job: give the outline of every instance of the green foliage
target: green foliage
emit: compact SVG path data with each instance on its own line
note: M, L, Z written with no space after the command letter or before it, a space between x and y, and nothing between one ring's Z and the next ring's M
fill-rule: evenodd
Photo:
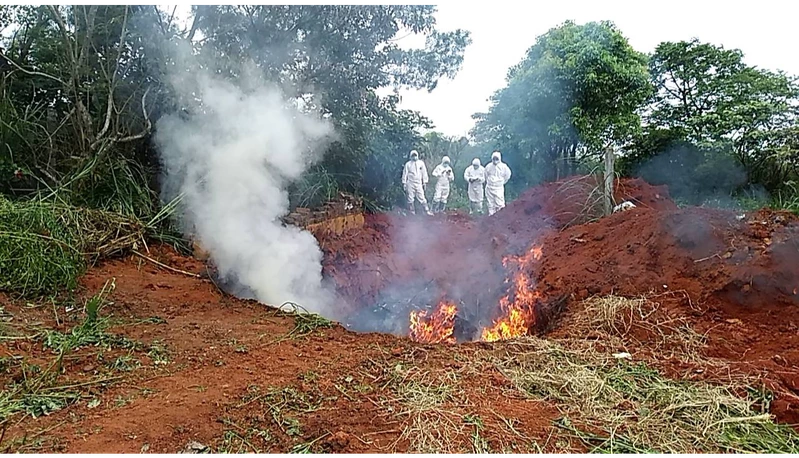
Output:
M604 146L624 141L640 127L637 109L652 93L645 56L633 49L611 22L593 22L583 25L567 22L537 38L522 62L509 70L507 86L494 94L489 112L474 115L478 122L472 134L480 141L500 149L505 159L520 179L516 183L532 182L560 177L575 171L579 156L599 154Z
M35 200L14 202L0 196L0 272L4 273L0 290L30 297L56 293L57 291L74 289L79 275L84 271L87 261L114 254L132 247L143 238L144 225L134 220L109 212L79 208L66 205Z
M797 176L799 161L799 144L796 140L796 121L799 108L799 87L795 79L784 74L762 70L743 64L743 52L699 42L695 39L690 41L660 43L652 57L650 64L653 79L658 91L654 99L648 119L650 139L644 138L633 144L633 162L641 163L657 155L670 153L668 144L663 142L665 132L671 142L680 141L693 147L695 157L691 159L696 167L713 170L713 179L718 181L725 170L717 168L716 158L709 158L704 152L709 149L726 150L734 157L737 165L731 172L736 182L739 168L746 174L745 181L762 185L770 191L778 191L787 180ZM697 180L706 179L701 174L690 178Z
M75 247L76 243L66 227L60 224L56 215L35 205L15 204L0 197L0 270L3 274L0 290L33 296L63 289L72 290L76 285L78 276L83 272L85 265L82 253Z
M168 50L187 45L205 66L223 77L238 79L249 62L266 79L283 88L288 97L300 97L331 120L339 136L316 166L290 187L290 204L315 206L342 190L361 195L373 211L403 203L398 177L409 150L417 148L432 167L444 153L451 157L456 172L468 165L468 156L487 157L490 150L499 149L515 173L507 192L512 195L529 184L591 170L604 146L627 144L621 172L638 174L651 159L686 146L694 157L678 159L691 174L685 180L714 182L713 188L725 194L740 192L740 170L745 171L747 184L757 183L773 194L790 195L785 183L799 179L798 88L794 78L744 65L742 52L693 41L661 43L650 59L633 49L612 22L565 23L538 37L522 61L508 71L507 86L494 93L490 110L476 115L475 145L436 134L420 135L433 124L417 112L399 109L397 95L379 96L377 90L388 87L433 90L443 78L454 77L471 41L468 31L437 29L434 6L371 5L293 5L195 6L187 28L182 29L169 12L152 6L11 6L0 7L0 30L11 31L0 37L0 192L17 198L51 194L56 189L60 203L106 210L148 222L158 214L156 153L150 143L151 127L161 115L181 109L165 78L180 63ZM424 45L413 50L398 46L397 35L416 34L424 37ZM455 206L464 187L457 172L452 202ZM640 115L645 114L645 129L641 131Z
M291 187L291 204L315 205L339 190L361 193L370 200L384 206L398 195L396 160L421 143L417 129L431 125L417 113L397 109L397 96L377 97L376 90L387 86L434 89L441 78L452 78L462 65L464 51L470 42L468 31L438 31L433 6L301 6L196 6L188 29L180 30L169 12L150 6L77 6L4 6L0 11L0 28L15 27L15 33L3 35L0 62L0 152L0 191L22 197L57 188L67 203L112 211L146 220L157 214L155 153L149 143L152 125L161 114L180 109L164 78L181 64L168 50L190 43L198 59L221 75L237 80L247 63L253 62L264 78L283 88L288 97L300 96L319 109L334 122L340 140L326 152L323 162ZM397 34L416 33L426 38L424 46L417 49L401 48L395 41ZM193 40L201 32L203 40Z

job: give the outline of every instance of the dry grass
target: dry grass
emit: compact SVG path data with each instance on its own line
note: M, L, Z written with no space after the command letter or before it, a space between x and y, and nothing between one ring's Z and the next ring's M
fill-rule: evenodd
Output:
M571 219L564 226L564 228L578 224L582 224L598 220L604 216L604 179L595 174L599 169L595 169L587 176L577 176L573 178L562 181L552 196L558 196L560 200L565 201L582 199L582 205L579 211L575 212L568 212L562 211L559 216L571 216Z
M662 357L667 359L675 357L680 360L693 362L709 360L701 357L700 352L706 343L706 337L694 331L685 317L671 317L663 310L660 303L645 297L631 298L612 295L584 300L573 316L573 321L570 329L573 335L579 335L583 333L596 333L605 334L606 340L618 346L647 342L647 347L657 351Z
M752 410L757 400L740 398L734 394L740 388L731 383L727 386L669 380L643 364L634 364L597 351L580 341L550 341L532 337L507 344L504 354L496 358L497 367L526 395L555 402L566 417L577 419L584 428L573 428L567 420L561 425L598 451L684 453L745 451L799 453L799 440L790 428L775 425L768 415Z
M408 453L458 453L464 451L464 447L457 439L463 435L463 425L458 414L452 411L450 403L456 400L455 395L463 395L457 391L457 378L454 373L445 373L443 377L415 367L398 364L391 369L389 386L396 396L390 403L398 405L395 415L403 419L406 424L396 442L408 441Z

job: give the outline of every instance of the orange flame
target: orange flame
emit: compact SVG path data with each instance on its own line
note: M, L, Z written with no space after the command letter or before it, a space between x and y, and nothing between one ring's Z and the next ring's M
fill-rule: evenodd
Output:
M410 338L416 342L427 343L457 343L454 334L454 320L457 310L456 305L452 303L442 301L438 305L436 309L429 317L427 311L411 311L410 316Z
M510 261L516 265L517 272L514 276L512 292L502 297L499 305L505 316L495 321L492 327L483 329L481 336L481 341L492 342L526 335L535 323L534 306L541 297L539 292L530 288L529 279L525 272L533 262L541 259L543 252L541 245L534 245L527 254L520 256L510 256L503 259L503 265L507 266ZM514 301L510 300L512 294Z
M504 267L508 268L510 264L516 272L513 276L513 285L508 293L500 299L499 305L503 315L494 322L493 326L483 329L481 335L481 341L491 342L509 339L526 335L535 323L535 305L541 298L540 292L531 288L529 277L527 273L534 262L540 260L543 254L542 246L534 245L528 252L520 256L506 256L502 261ZM457 310L456 305L450 302L442 301L430 315L427 311L410 311L410 338L416 342L427 343L457 343L454 334L454 321ZM509 283L509 279L505 279L505 283Z

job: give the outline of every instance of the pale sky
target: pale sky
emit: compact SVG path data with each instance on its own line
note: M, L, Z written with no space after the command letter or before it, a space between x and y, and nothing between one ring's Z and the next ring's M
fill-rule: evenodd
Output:
M453 80L442 80L432 94L425 91L401 91L401 107L419 111L434 122L436 130L452 136L466 135L473 125L472 113L488 110L488 99L496 89L504 88L507 70L520 61L538 36L567 20L573 20L578 23L605 20L613 21L635 49L649 54L662 41L698 40L744 51L746 63L771 70L782 70L793 75L799 75L799 62L797 22L799 15L799 2L788 0L759 0L755 2L743 2L711 0L676 0L652 2L629 0L559 0L547 2L497 0L467 3L450 0L438 6L437 27L444 32L460 28L471 31L472 44L466 49L463 67ZM402 47L423 46L423 38L412 36L398 40ZM178 16L188 17L190 5L184 3ZM373 2L353 0L348 4L369 4ZM385 95L393 91L386 89L378 92ZM161 5L170 12L172 6ZM302 1L305 5L319 3Z
M771 70L783 70L790 74L799 75L799 60L797 22L799 15L799 2L766 0L747 2L696 0L691 1L677 0L652 2L642 1L573 1L561 0L549 2L523 2L513 3L505 1L448 3L439 5L437 15L438 28L445 31L461 28L471 31L473 43L467 48L462 69L454 80L443 80L431 94L424 91L402 91L401 107L417 110L434 121L437 130L448 135L465 135L473 125L472 113L487 110L491 94L504 85L507 69L520 61L537 36L569 19L579 23L603 20L613 21L635 49L649 54L662 41L688 40L694 37L727 48L739 48L744 52L746 63Z

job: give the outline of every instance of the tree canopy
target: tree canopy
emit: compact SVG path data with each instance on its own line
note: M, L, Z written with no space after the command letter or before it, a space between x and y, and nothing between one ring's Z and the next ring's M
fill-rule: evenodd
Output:
M319 200L339 188L366 194L369 198L386 204L393 193L388 180L376 178L396 172L387 169L406 156L408 148L423 143L419 129L432 126L428 120L416 113L399 109L396 96L378 96L376 90L384 87L434 89L441 79L455 76L471 38L464 30L438 31L432 6L204 6L194 7L190 24L180 28L172 12L151 6L0 6L0 28L14 31L2 43L1 113L0 138L7 146L0 154L0 184L6 192L21 193L71 182L75 179L95 190L111 185L104 180L113 169L151 186L152 171L129 169L157 165L150 141L154 121L162 114L179 109L164 76L182 64L171 51L188 43L201 66L227 78L238 78L247 68L259 71L264 79L279 85L288 97L298 97L317 107L333 121L339 136L312 174L329 178L327 187L317 187L319 180L311 179L294 184L295 203ZM398 33L424 34L424 48L402 49L397 42ZM386 170L367 169L367 163ZM316 184L302 189L304 182Z
M188 24L177 23L174 12L155 6L36 6L0 5L0 192L21 197L62 188L77 203L140 216L158 211L159 164L152 141L153 127L161 116L185 110L166 80L169 74L192 71L175 50L186 48L203 69L237 82L248 71L278 85L288 98L300 99L332 122L338 135L319 162L289 188L292 205L315 205L343 190L360 194L372 205L384 207L401 201L398 175L410 149L418 149L426 160L436 161L447 153L456 167L498 148L514 171L511 195L528 185L590 171L605 147L617 150L621 172L672 185L693 197L711 193L731 194L756 186L775 193L790 188L799 178L799 86L796 77L747 65L742 51L693 40L660 43L649 57L634 49L613 22L563 23L536 38L521 61L508 70L505 86L493 94L488 112L473 114L476 122L468 140L425 131L436 127L419 112L402 109L397 95L382 95L382 88L434 90L442 80L456 76L472 38L466 30L439 31L434 7L389 5L359 6L262 5L193 7ZM406 34L422 34L425 45L411 49L399 45Z
M473 133L478 140L490 143L504 152L509 161L526 172L528 180L557 178L575 171L578 155L597 154L605 146L621 143L641 126L637 109L651 95L646 56L634 50L611 22L594 22L583 25L567 22L539 37L521 62L508 71L507 86L493 95L489 112L475 115L477 123Z

